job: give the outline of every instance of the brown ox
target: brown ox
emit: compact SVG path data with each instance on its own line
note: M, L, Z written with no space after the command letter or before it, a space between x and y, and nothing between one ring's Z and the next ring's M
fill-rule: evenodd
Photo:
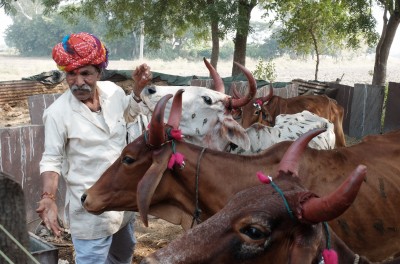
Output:
M270 84L269 94L264 97L259 97L254 99L248 104L241 108L242 127L247 128L257 122L270 126L274 126L276 117L281 114L294 114L307 110L331 121L334 125L334 131L336 138L336 147L342 147L346 145L345 138L342 125L343 125L343 121L344 111L343 107L337 104L336 100L332 99L325 95L303 95L290 98L283 98L279 96L273 95L273 89ZM239 97L238 92L233 89L235 96Z
M99 214L107 210L128 210L139 211L143 221L147 226L147 213L177 224L181 224L185 229L190 226L193 212L199 212L201 208L201 219L205 220L222 209L229 199L240 190L260 184L254 176L257 171L276 172L279 163L289 146L299 144L307 145L311 138L309 134L295 142L287 141L276 144L258 155L244 156L215 151L166 137L163 119L165 103L171 95L160 100L153 115L148 132L131 143L122 151L121 156L82 197L83 206L90 212ZM318 150L306 147L300 159L298 174L304 186L319 195L332 192L357 165L362 164L368 166L368 176L360 191L358 198L348 210L336 220L330 222L332 228L353 250L374 260L382 260L398 252L400 247L400 192L400 130L388 134L367 137L360 143L353 146L331 150ZM183 169L178 166L168 169L167 165L174 151L183 154L186 165ZM179 120L178 113L171 110L168 127L178 128ZM172 105L175 105L175 99L181 97L177 94Z
M332 194L323 198L319 198L313 193L303 187L298 177L294 163L290 161L287 169L281 169L273 180L273 184L255 186L241 191L234 196L223 209L200 225L190 230L185 234L144 259L140 264L176 264L180 263L191 264L204 264L221 263L238 264L249 263L253 264L282 263L292 264L299 263L303 264L320 263L323 257L323 252L329 243L329 250L334 250L337 254L339 263L353 263L357 256L329 229L325 222L330 221L341 215L353 202L366 175L366 166L359 166L341 186ZM284 168L285 158L283 158L279 166ZM364 259L360 263L367 263Z
M338 257L338 263L348 264L353 263L363 264L372 262L354 253L330 228L325 225L325 221L331 221L343 211L336 208L341 206L345 208L351 204L365 176L365 167L360 166L336 192L323 198L316 198L314 194L302 186L295 175L282 173L278 179L274 178L274 182L282 191L291 211L298 214L292 219L282 198L272 186L257 186L246 189L236 194L223 209L200 225L190 230L179 238L142 260L141 264L217 264L221 263L238 264L269 264L300 264L333 263L328 261L328 256L322 263L322 259L329 242L329 252L335 251ZM400 259L385 262L386 264L400 263ZM318 214L317 220L309 216ZM324 200L320 205L317 200ZM324 211L324 215L319 214Z

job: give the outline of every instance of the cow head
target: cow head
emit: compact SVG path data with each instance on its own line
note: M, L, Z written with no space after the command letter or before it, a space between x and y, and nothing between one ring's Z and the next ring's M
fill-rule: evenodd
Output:
M273 91L272 84L270 84L269 89L269 94L265 96L254 98L247 104L241 107L240 112L241 123L244 128L247 128L256 123L261 123L265 125L272 126L274 125L274 121L272 116L269 112L267 105L273 96ZM232 90L235 98L242 98L241 94L233 87Z
M185 234L149 256L143 260L141 264L174 263L198 264L207 263L250 263L254 264L263 263L287 263L291 264L314 263L319 263L322 254L332 253L332 249L338 253L339 263L353 263L355 256L350 250L331 230L325 223L336 218L346 211L354 200L366 175L366 167L360 164L339 187L333 193L321 198L303 187L297 174L299 155L298 151L288 151L282 160L276 176L271 180L260 173L259 178L267 184L249 188L237 193L222 210L198 226L190 230ZM333 263L328 261L325 254L325 263Z
M254 96L256 92L256 81L249 71L244 67L238 64L246 76L249 82L249 92L245 97L238 99L233 98L225 94L222 80L218 74L208 61L204 59L205 64L209 70L214 81L214 90L203 87L187 86L188 87L176 86L151 86L145 87L141 94L144 103L148 106L150 110L153 110L158 101L167 94L175 94L179 89L186 88L182 98L183 110L180 128L185 137L185 141L195 144L218 150L224 150L229 143L231 142L247 150L250 146L250 141L242 126L234 120L231 113L232 109L236 109L248 103ZM168 116L172 105L167 103L165 111Z

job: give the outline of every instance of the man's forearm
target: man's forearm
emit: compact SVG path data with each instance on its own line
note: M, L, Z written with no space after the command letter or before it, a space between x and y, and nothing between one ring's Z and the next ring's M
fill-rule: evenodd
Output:
M42 192L41 199L45 198L49 198L55 200L56 198L57 191L58 187L59 174L55 172L51 171L46 171L41 174L42 179L43 183L43 188Z

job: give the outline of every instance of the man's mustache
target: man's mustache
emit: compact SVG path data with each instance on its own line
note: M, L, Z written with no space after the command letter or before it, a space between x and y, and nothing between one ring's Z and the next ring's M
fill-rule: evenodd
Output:
M85 84L81 86L74 85L70 88L72 92L80 91L87 92L91 92L92 90L90 86L86 84Z

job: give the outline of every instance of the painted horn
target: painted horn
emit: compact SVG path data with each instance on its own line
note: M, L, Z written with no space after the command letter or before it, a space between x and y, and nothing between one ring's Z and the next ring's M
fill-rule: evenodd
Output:
M269 99L270 101L273 95L273 88L271 82L269 85L269 94L266 96L260 98L260 100L264 103L269 101Z
M362 183L366 177L367 169L365 165L359 165L350 175L334 192L327 196L322 198L313 198L307 201L303 204L302 215L303 216L299 216L308 222L317 223L326 221L330 221L338 217L342 214L348 209L355 199L358 193Z
M278 177L281 172L286 173L291 173L295 176L298 176L299 164L300 159L301 155L308 144L314 137L326 131L325 127L320 129L314 129L307 132L300 136L297 140L292 143L285 153L279 165L278 170Z
M210 73L211 76L214 82L214 90L225 94L225 89L224 84L222 79L218 73L213 66L209 63L205 57L203 57L203 60Z
M169 117L167 124L171 126L172 128L177 129L178 129L180 122L182 114L182 95L185 90L183 89L179 89L176 93L173 99L173 100Z
M257 85L256 81L254 77L249 70L240 64L236 62L234 62L241 70L243 72L247 79L249 84L249 91L247 95L241 98L237 99L231 99L228 101L232 100L231 104L229 103L225 105L229 108L239 108L247 104L255 97L257 90Z
M171 94L167 94L158 101L155 107L151 120L149 124L149 144L152 146L159 146L165 142L164 120L164 116L165 108L166 104L168 101L173 95Z

